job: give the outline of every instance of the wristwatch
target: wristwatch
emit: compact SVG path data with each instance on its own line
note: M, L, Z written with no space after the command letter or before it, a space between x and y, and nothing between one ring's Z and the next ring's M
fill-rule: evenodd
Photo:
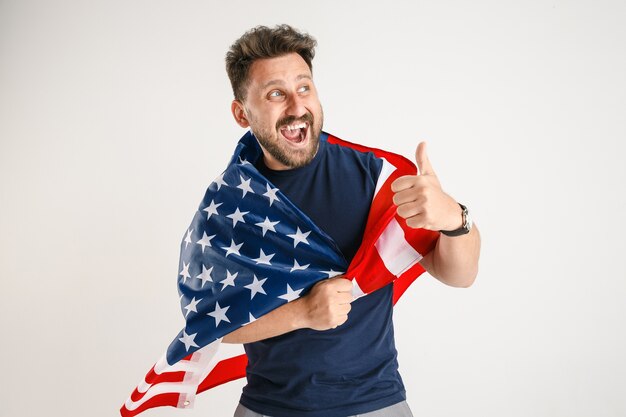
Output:
M458 203L462 210L463 223L461 227L455 230L449 231L443 230L439 231L446 236L454 237L457 236L464 235L470 232L473 223L468 210L467 207L460 203Z

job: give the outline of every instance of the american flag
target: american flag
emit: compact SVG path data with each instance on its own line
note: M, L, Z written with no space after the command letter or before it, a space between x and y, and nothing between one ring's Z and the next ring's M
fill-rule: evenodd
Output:
M197 394L215 386L244 376L247 359L241 345L220 346L220 338L276 308L305 294L317 281L341 274L352 279L355 299L394 282L394 303L409 285L424 271L418 261L435 246L439 233L430 231L410 228L397 215L392 200L391 182L400 176L416 173L416 167L404 157L380 150L353 144L323 132L322 140L364 152L372 152L383 161L361 246L349 266L333 240L292 203L255 168L254 164L262 154L255 137L249 131L239 142L225 171L209 187L181 243L178 284L182 312L186 322L167 350L129 397L120 410L122 417L134 416L147 409L159 406L191 408Z

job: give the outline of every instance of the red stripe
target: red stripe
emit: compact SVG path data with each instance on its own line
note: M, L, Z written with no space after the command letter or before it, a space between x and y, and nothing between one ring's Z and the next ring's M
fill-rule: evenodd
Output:
M377 148L369 147L349 142L332 135L328 134L328 142L332 144L336 144L357 150L361 152L372 152L377 157L386 159L393 165L408 173L404 175L414 175L417 173L417 169L413 163L408 159L400 155L388 152Z
M241 378L246 376L246 368L248 361L246 354L242 354L237 356L219 361L206 378L202 382L199 386L197 392L198 394L216 386L233 380Z
M135 410L129 410L124 406L120 409L120 413L122 417L132 417L150 408L157 407L166 406L177 407L179 399L179 393L163 393L165 394L160 394L153 397L148 400Z
M393 304L395 305L400 298L412 283L425 271L421 264L417 263L404 273L397 279L394 281L393 290Z
M145 381L152 386L160 383L169 382L180 382L184 381L185 375L185 371L165 372L161 374L156 374L153 367L149 373L145 376ZM136 388L131 395L131 400L135 402L139 401L147 392L139 392L137 388Z
M368 251L366 256L362 259L360 263L348 271L348 276L355 278L361 289L364 293L370 293L385 286L386 285L393 282L397 278L386 267L377 250L372 247L372 250Z

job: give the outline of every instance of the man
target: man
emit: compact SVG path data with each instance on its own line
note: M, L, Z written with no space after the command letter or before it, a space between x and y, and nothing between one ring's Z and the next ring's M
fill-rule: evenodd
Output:
M224 337L224 343L244 343L249 362L247 370L248 383L244 389L235 416L313 417L378 416L411 416L396 359L393 330L391 285L353 301L351 281L339 276L317 283L307 295L282 306ZM273 28L257 27L246 33L231 46L226 58L227 70L235 96L231 109L236 122L242 127L251 129L264 154L255 167L263 174L335 241L349 263L360 245L381 164L371 154L348 149L327 143L322 129L323 113L312 76L312 62L316 40L286 25ZM434 249L419 262L430 274L450 286L469 287L476 277L480 245L479 232L469 221L467 210L443 191L428 159L425 144L420 142L416 152L416 160L421 175L399 177L392 185L397 212L410 227L442 232Z

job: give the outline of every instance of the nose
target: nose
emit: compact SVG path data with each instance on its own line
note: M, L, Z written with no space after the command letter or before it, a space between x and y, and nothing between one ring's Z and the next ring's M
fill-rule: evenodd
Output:
M296 94L293 94L288 98L286 111L287 115L296 117L298 118L305 115L308 111L305 105L305 99Z

